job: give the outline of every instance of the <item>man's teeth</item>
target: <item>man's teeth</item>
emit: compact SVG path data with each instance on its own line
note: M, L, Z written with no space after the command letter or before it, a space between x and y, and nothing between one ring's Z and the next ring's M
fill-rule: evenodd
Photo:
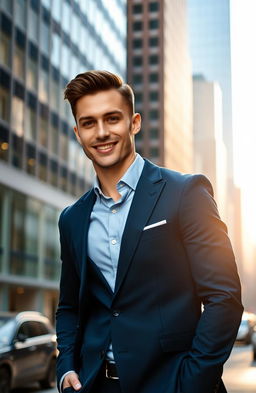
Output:
M105 150L109 149L114 145L112 144L106 144L108 145L98 146L97 149L100 150Z

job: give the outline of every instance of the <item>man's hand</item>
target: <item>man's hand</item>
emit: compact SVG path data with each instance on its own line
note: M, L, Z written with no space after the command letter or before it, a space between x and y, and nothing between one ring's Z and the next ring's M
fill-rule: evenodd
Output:
M75 390L79 390L82 387L80 382L78 378L78 375L74 372L69 372L71 373L67 374L63 381L62 389L64 390L66 388L71 387Z

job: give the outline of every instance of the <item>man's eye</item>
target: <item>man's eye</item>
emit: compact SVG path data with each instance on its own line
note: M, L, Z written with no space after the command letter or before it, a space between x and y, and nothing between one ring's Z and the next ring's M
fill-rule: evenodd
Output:
M86 121L82 123L82 127L89 127L93 125L93 121L91 120L87 121Z
M118 120L119 122L119 117L117 116L112 116L108 118L108 122L113 123L117 122Z

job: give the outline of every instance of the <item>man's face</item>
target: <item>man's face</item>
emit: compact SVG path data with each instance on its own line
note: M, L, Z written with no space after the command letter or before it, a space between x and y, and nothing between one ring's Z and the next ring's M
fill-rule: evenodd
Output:
M111 89L112 90L103 91L81 97L76 104L76 120L77 124L74 128L78 142L79 142L88 158L92 160L96 173L98 168L116 168L121 171L127 169L135 157L134 136L140 130L141 122L140 114L131 115L129 108L125 100L117 90Z

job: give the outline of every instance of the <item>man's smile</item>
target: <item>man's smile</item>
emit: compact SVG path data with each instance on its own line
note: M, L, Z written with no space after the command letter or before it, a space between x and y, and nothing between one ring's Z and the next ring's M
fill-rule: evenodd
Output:
M117 140L116 142L110 142L102 144L98 144L93 146L97 151L105 153L108 152L112 151L113 147L117 144Z

